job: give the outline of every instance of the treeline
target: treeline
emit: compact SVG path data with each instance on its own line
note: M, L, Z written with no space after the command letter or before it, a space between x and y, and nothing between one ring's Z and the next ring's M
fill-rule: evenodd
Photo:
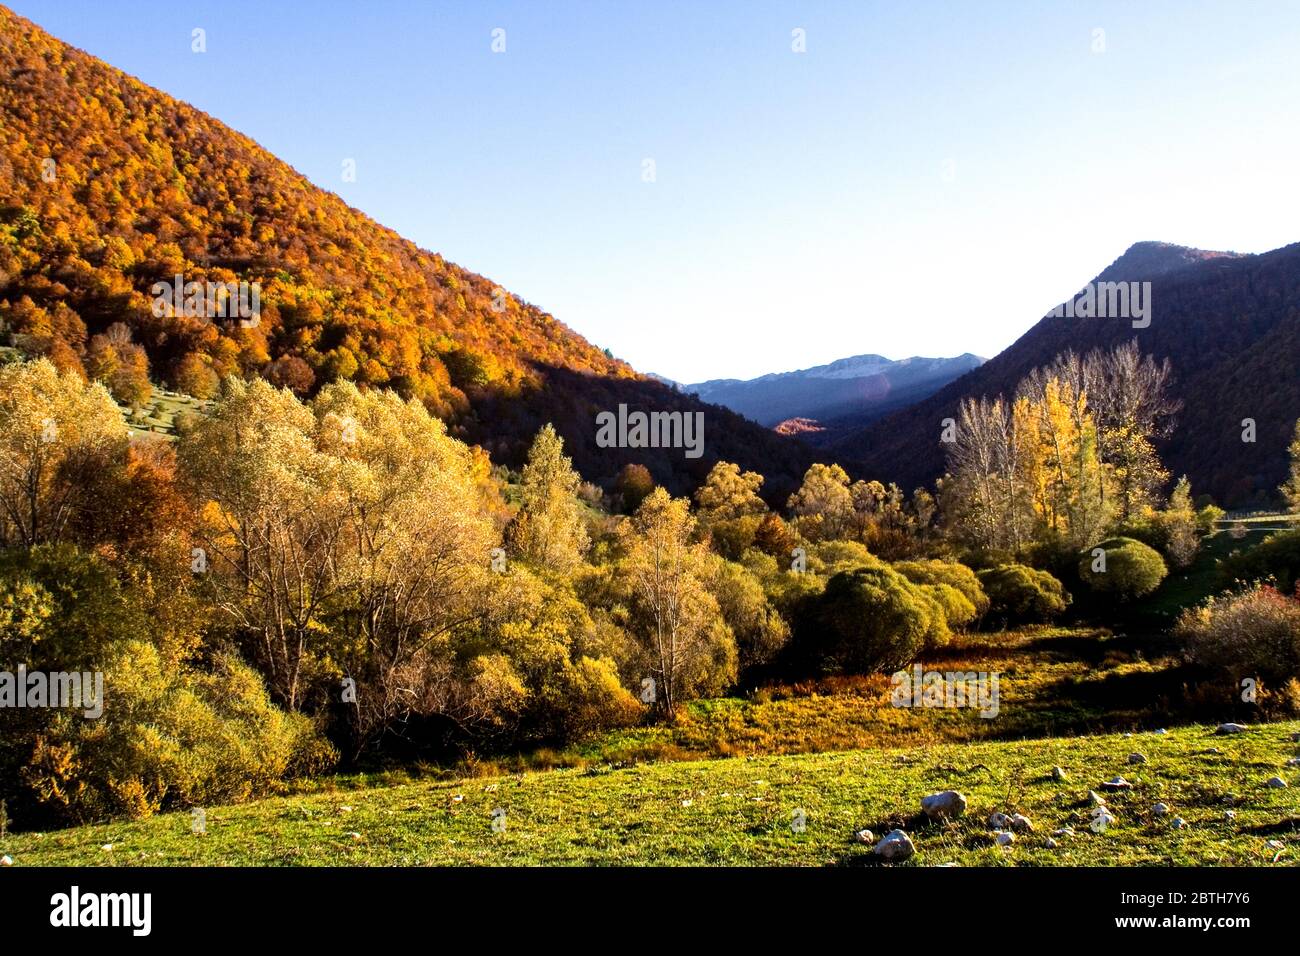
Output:
M836 464L814 464L780 510L763 500L764 476L724 461L713 466L691 498L673 496L641 465L624 467L611 494L581 479L553 428L540 429L519 472L495 465L482 449L461 442L419 401L337 380L308 401L260 379L228 378L210 412L182 419L175 443L129 434L109 391L43 359L0 366L0 671L103 673L105 700L98 720L64 707L4 708L0 797L27 824L146 814L163 807L233 800L274 789L291 776L394 759L434 759L567 743L641 721L671 720L687 701L761 683L898 669L968 628L1044 622L1070 612L1076 589L1123 602L1152 591L1171 565L1187 564L1217 515L1210 505L1195 510L1185 481L1165 501L1146 434L1168 414L1162 369L1128 349L1078 359L1070 355L1028 378L1012 403L972 404L953 425L952 472L936 494L851 478ZM1268 680L1292 673L1291 597L1251 586L1236 599L1197 609L1179 624L1200 663L1273 658ZM1247 576L1275 578L1300 552L1279 535Z

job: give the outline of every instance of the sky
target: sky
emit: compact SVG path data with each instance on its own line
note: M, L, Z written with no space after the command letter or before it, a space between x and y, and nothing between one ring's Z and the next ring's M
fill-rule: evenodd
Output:
M808 367L852 355L994 355L1139 240L1159 240L1212 249L1259 253L1299 240L1300 72L1300 2L1179 2L807 2L624 0L288 2L284 0L3 0L12 9L59 37L244 132L320 186L425 248L490 278L638 368L686 383ZM192 52L194 29L205 30L206 53ZM355 162L355 181L344 181L345 160Z

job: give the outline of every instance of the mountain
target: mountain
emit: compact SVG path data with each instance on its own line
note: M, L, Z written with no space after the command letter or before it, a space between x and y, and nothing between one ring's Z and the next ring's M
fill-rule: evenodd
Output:
M1151 281L1151 321L1147 328L1135 328L1129 319L1044 317L1002 353L909 408L893 413L838 441L832 451L861 465L867 474L912 488L942 475L944 461L939 438L942 419L954 415L962 397L1012 393L1023 375L1069 348L1080 354L1136 339L1142 351L1172 364L1172 392L1184 403L1173 434L1158 447L1174 476L1188 474L1195 494L1209 493L1222 505L1237 507L1273 502L1286 471L1287 447L1300 410L1300 243L1255 256L1204 251L1163 243L1137 242L1092 281ZM1243 421L1255 420L1256 442L1242 442Z
M695 484L719 456L765 474L774 498L795 483L810 460L807 449L722 408L710 407L616 361L540 308L386 229L221 122L60 41L0 6L0 327L0 336L67 369L107 380L121 401L148 390L150 380L206 399L226 375L261 375L305 394L339 376L420 399L460 437L484 446L497 461L518 465L539 426L554 421L585 478L608 482L626 461L644 462L658 481L679 492ZM633 409L705 414L705 453L687 460L681 450L600 448L596 442L595 415L622 405ZM209 320L157 305L153 284L175 278L198 283L244 282L261 292L257 324Z
M872 354L861 355L798 371L768 374L751 380L721 379L681 386L683 390L707 402L723 405L764 425L775 426L789 419L811 419L823 423L838 419L852 418L855 425L863 424L891 410L919 401L969 370L978 367L984 360L968 353L954 358L932 358L914 357L896 361Z

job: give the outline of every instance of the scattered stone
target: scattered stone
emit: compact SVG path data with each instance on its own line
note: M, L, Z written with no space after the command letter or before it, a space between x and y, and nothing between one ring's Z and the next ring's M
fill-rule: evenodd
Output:
M1283 788L1287 788L1288 784L1281 777L1275 776L1266 781L1265 786L1276 789Z
M1045 847L1049 849L1056 849L1058 845L1057 841L1050 837L1045 839Z
M869 845L875 842L874 834L868 829L859 830L855 835L855 839L860 843Z
M1014 843L1015 839L1014 833L1002 830L994 832L994 837L998 845L1004 847Z
M1236 817L1235 811L1231 810L1226 810L1224 816L1225 822L1231 822L1235 821Z
M1169 808L1165 803L1161 802L1154 805L1153 812L1156 816L1166 816L1169 812Z
M1147 758L1144 754L1135 752L1130 754L1127 759L1127 763L1131 765L1148 763Z
M1066 772L1061 766L1055 766L1052 771L1052 778L1058 781L1064 781L1068 778Z
M343 805L338 808L338 812L342 813L349 814L353 812L353 806Z
M1117 776L1111 780L1105 781L1101 784L1102 788L1108 790L1127 790L1132 788L1132 784L1126 780L1121 776Z
M1094 832L1098 833L1102 832L1113 823L1117 822L1117 818L1106 809L1102 808L1099 812L1095 813L1093 817L1090 825Z
M873 852L887 862L901 862L911 857L915 851L915 847L906 833L899 828L888 833L876 846Z
M1180 817L1175 817L1171 822L1173 829L1182 829L1186 825L1186 821Z
M1246 725L1229 722L1218 726L1215 733L1220 735L1229 734L1234 734L1244 732L1248 729Z
M1167 735L1169 731L1165 728L1159 728L1154 732L1158 735Z
M1005 814L999 811L996 811L990 815L988 822L989 827L994 830L1004 830L1009 828L1010 824L1010 818Z
M1300 766L1300 757L1292 757L1287 760L1286 766Z
M924 797L921 801L921 807L926 816L933 820L957 817L965 813L967 802L965 795L953 790L947 790Z
M464 798L463 794L457 794L453 795L452 800L453 803L458 803L463 802Z
M1021 814L1014 814L1010 819L1010 829L1016 832L1033 832L1034 828L1031 820L1027 817Z
M1075 832L1073 828L1067 825L1061 828L1059 828L1053 831L1053 836L1065 837L1068 836L1074 836Z
M6 854L7 855L0 856L0 867L7 867L13 865L13 861L12 857Z
M1088 793L1088 797L1092 805L1097 806L1105 806L1106 804L1105 799L1095 791L1091 790Z
M351 838L354 842L358 842L362 840L362 835L358 832L354 831L350 831L343 834L346 837Z

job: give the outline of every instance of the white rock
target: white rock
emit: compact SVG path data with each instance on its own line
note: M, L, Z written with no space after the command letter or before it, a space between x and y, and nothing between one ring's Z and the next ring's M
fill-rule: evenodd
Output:
M1281 777L1275 776L1267 781L1265 785L1270 788L1287 788L1288 784Z
M1106 804L1105 799L1095 791L1090 790L1088 793L1089 801L1095 806L1105 806Z
M1224 818L1226 822L1231 822L1236 819L1236 815L1235 811L1231 810L1227 810L1225 813Z
M6 854L7 855L0 856L0 867L7 867L13 865L13 861L12 857Z
M1135 752L1130 754L1127 759L1127 763L1131 765L1142 764L1147 763L1147 757L1143 754Z
M1056 849L1058 845L1057 841L1050 837L1045 839L1045 847L1049 849Z
M1161 802L1154 805L1153 812L1157 816L1163 816L1169 814L1169 808L1165 803Z
M994 836L996 841L999 846L1007 846L1015 842L1015 834L1009 831L995 831Z
M868 829L859 830L855 835L855 839L862 844L871 844L875 842L874 834Z
M1010 819L1010 829L1016 832L1033 832L1034 828L1031 820L1027 817L1021 814L1015 814Z
M1053 836L1065 837L1075 835L1075 832L1073 828L1069 826L1064 826L1066 827L1059 828L1053 831Z
M1291 757L1286 762L1286 766L1300 766L1300 757Z
M1094 832L1101 832L1111 825L1117 822L1117 818L1107 810L1103 808L1100 812L1094 814L1090 825Z
M988 825L992 830L1004 830L1009 828L1010 824L1010 818L1005 814L999 811L995 811L989 816Z
M1127 790L1132 788L1132 784L1126 780L1122 776L1118 776L1107 781L1104 781L1101 785L1102 789L1113 790Z
M1181 829L1186 825L1186 821L1180 817L1175 817L1171 822L1173 829Z
M1216 730L1216 734L1232 734L1244 732L1248 729L1246 725L1229 722L1218 726Z
M1164 728L1159 728L1154 732L1158 735L1165 735L1169 732Z
M926 816L932 819L943 819L961 816L966 811L967 801L965 796L955 790L947 790L924 797L921 801L921 807Z
M914 854L915 848L911 840L904 831L897 829L887 834L874 848L874 854L889 862L904 861Z
M1055 766L1052 771L1052 778L1058 781L1063 781L1067 779L1066 771L1061 766Z

